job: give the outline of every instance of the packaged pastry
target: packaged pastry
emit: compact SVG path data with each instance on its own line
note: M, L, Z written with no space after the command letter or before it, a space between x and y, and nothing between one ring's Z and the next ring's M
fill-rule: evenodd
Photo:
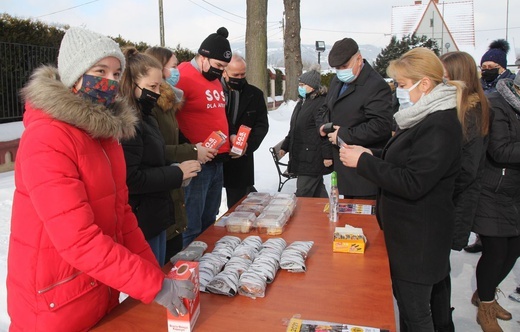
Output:
M274 204L269 204L263 209L263 213L270 214L283 214L287 217L284 219L288 220L292 213L292 211L290 205L286 205L282 204L278 205Z
M258 252L262 248L263 242L262 244L262 240L259 236L255 235L251 235L247 237L241 242L240 246L249 246L255 248Z
M216 294L226 295L231 297L235 295L237 292L239 277L238 273L233 270L224 270L218 274L208 283L206 287L206 291Z
M224 270L230 270L234 271L240 276L243 272L247 271L250 266L252 262L251 260L238 256L234 256L228 261L224 267Z
M291 216L294 211L296 206L296 198L293 199L289 198L282 198L277 197L272 199L269 204L270 206L273 205L281 205L289 207L290 213Z
M273 235L279 235L283 233L284 228L286 221L287 216L285 214L267 213L263 213L257 217L256 222L256 226L258 233L262 234Z
M226 228L228 232L239 233L248 233L252 230L254 221L256 219L256 215L252 212L232 212L228 217L226 223Z
M305 261L310 250L313 244L313 241L295 241L288 246L282 253L280 263L280 267L291 272L306 272L306 266Z
M281 254L286 247L287 245L286 241L282 238L270 238L265 241L262 246L263 246L262 250L269 249L275 250L275 251L280 253Z
M260 297L265 297L265 292L267 284L265 278L251 271L245 271L240 277L238 287L238 293L241 295L253 298Z
M251 192L246 196L249 198L266 198L271 199L271 194L266 192Z
M271 198L269 197L246 197L241 203L241 205L249 205L251 204L256 205L260 205L264 206L268 205L271 200Z
M228 235L221 237L216 243L215 241L215 246L220 245L226 245L232 247L233 249L240 244L242 240L239 237Z
M237 212L251 212L255 214L255 216L257 216L262 213L264 207L263 205L249 204L241 205L243 204L240 205L235 208L236 213Z

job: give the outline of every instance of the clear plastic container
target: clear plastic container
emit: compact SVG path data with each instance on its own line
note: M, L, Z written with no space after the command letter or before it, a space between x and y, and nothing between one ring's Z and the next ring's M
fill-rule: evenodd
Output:
M270 214L284 214L286 218L284 219L288 220L292 213L291 209L289 205L284 205L280 204L280 205L273 204L269 204L263 209L263 213Z
M248 204L242 205L242 204L238 206L235 209L236 212L252 212L257 216L262 213L263 209L264 211L264 205Z
M270 201L269 206L278 205L286 206L288 207L290 211L290 215L292 215L296 207L296 197L293 198L295 199L289 198L275 198Z
M241 203L241 205L252 205L250 204L256 205L260 205L264 206L268 205L271 199L269 198L271 197L246 197Z
M246 196L249 198L267 198L271 199L271 194L266 192L251 192Z
M256 217L254 213L250 212L232 212L228 217L226 221L226 228L228 232L235 233L249 233L253 228Z
M258 233L270 235L279 235L283 233L286 222L286 217L284 213L279 214L271 213L263 213L258 216L255 223Z

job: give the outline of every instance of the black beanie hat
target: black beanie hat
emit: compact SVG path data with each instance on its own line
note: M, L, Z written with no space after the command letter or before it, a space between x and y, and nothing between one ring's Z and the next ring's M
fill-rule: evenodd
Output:
M202 43L198 51L199 54L212 59L223 61L229 63L231 59L232 54L229 42L227 39L228 35L228 30L224 27L220 27L217 32L209 35Z

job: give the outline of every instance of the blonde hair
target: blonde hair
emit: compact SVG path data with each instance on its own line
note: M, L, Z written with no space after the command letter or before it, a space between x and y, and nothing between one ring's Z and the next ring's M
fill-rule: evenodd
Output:
M455 86L457 90L457 109L461 109L462 99L462 93L465 87L464 82L455 80L444 80L444 68L441 61L434 52L426 48L420 47L411 50L402 55L400 58L391 61L387 69L387 75L395 80L397 76L411 79L414 83L426 77L432 81L434 87L442 83L444 83Z
M450 79L459 80L464 82L466 86L462 94L462 104L458 111L459 119L463 128L465 138L467 134L467 129L466 118L470 110L477 112L477 126L479 126L481 136L487 135L489 128L489 104L484 92L478 75L477 66L473 58L468 53L459 51L443 54L440 58ZM480 109L475 109L470 101L471 96L478 96L478 101L480 104Z

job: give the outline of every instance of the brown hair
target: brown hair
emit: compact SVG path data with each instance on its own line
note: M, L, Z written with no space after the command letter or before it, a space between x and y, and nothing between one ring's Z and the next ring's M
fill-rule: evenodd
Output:
M146 76L151 68L155 68L162 71L162 67L158 60L148 55L141 53L134 47L128 47L123 49L123 53L126 61L126 68L121 78L120 85L119 94L128 101L135 110L140 110L134 94L135 86L135 82L144 76Z
M473 58L468 53L458 51L456 52L450 52L442 55L440 59L444 65L446 72L450 79L459 80L465 82L466 86L462 94L462 101L458 113L459 119L462 125L465 138L467 133L467 128L466 119L468 115L468 111L473 110L477 113L477 124L480 128L480 132L482 136L488 135L489 127L489 104L484 92L478 75L477 66ZM474 108L470 100L471 96L476 96L480 105L480 110Z
M168 62L174 54L170 49L163 47L155 46L147 49L144 53L148 55L152 56L158 60L162 65L164 67Z
M401 76L410 79L415 82L427 77L433 82L434 86L444 83L455 86L457 90L457 109L461 109L461 103L462 93L465 87L464 82L456 80L449 80L445 82L444 75L444 68L442 63L435 53L429 49L422 47L418 47L407 52L397 59L391 61L387 69L388 76L395 79L397 76Z

